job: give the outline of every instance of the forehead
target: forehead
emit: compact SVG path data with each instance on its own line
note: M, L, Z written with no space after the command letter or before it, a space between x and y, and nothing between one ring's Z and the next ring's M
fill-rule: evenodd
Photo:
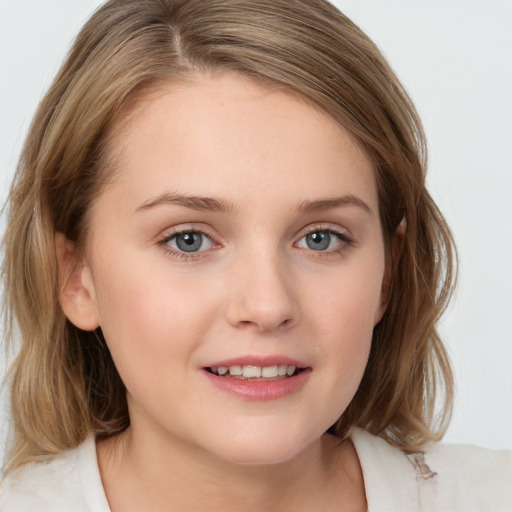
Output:
M377 200L373 168L365 154L352 136L322 110L301 97L277 87L258 84L231 73L214 76L199 76L190 82L172 83L155 89L138 100L111 133L108 148L116 163L115 182L124 183L138 179L137 191L148 196L169 187L190 193L214 195L242 201L247 189L242 184L250 185L254 191L279 190L283 200L289 195L310 193L318 196L327 195L331 187L337 187L340 193L357 191L371 201Z

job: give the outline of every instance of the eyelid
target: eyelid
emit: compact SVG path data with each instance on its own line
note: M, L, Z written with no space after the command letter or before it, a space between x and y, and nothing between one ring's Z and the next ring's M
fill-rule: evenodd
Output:
M192 223L173 226L165 230L159 237L156 244L161 247L165 254L184 260L203 258L223 245L217 241L218 237L212 234L209 229L205 229L202 224L200 228L197 224ZM299 247L301 250L305 250L311 253L315 253L315 257L327 257L331 255L341 254L356 244L355 240L348 229L343 228L329 224L316 223L308 226L300 230L293 244L296 248L299 242L307 235L318 231L325 232L337 236L340 242L340 247L323 251ZM207 249L195 252L188 252L173 248L168 245L168 242L178 235L184 233L193 233L191 232L200 234L208 238L213 246Z
M334 225L330 223L315 223L307 226L301 229L298 233L296 238L299 239L303 237L308 234L318 231L323 231L333 233L339 235L340 237L344 237L348 239L352 239L353 237L349 230L347 228L343 228L337 225Z
M184 225L173 226L165 230L159 237L156 242L157 246L161 247L165 254L185 260L194 259L202 257L221 246L217 239L208 229L192 224L182 224ZM206 237L211 241L212 247L207 249L195 252L186 252L172 247L167 243L177 236L184 233L196 233Z
M316 224L310 225L302 229L299 233L293 245L297 247L300 241L309 234L317 232L325 232L337 236L340 241L341 247L334 249L322 251L316 251L313 249L299 247L300 249L307 250L314 252L316 256L320 257L343 252L356 244L355 240L349 230L330 224L324 224L318 223Z

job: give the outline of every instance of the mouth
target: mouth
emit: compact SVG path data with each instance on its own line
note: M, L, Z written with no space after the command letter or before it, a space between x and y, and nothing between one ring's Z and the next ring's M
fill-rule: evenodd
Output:
M306 368L301 368L294 365L283 364L268 366L257 366L249 364L245 365L215 366L204 368L207 372L220 377L238 380L253 381L275 381L287 379L298 375Z
M285 356L256 356L252 355L233 359L216 362L202 368L203 374L207 377L209 382L222 391L244 400L255 401L270 401L280 399L297 393L305 386L312 374L312 368L305 364Z

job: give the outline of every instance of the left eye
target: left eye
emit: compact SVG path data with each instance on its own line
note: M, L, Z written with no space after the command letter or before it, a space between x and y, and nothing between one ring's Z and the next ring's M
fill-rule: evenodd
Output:
M170 237L166 242L170 247L178 251L189 253L203 251L213 247L213 242L209 237L202 233L194 231L184 232L178 233Z
M342 244L341 235L329 230L317 230L307 234L301 238L297 244L298 247L305 248L316 251L323 251L336 249Z

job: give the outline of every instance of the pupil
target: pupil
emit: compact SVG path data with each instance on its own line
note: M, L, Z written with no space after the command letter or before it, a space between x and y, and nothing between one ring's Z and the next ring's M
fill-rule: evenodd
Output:
M185 252L192 252L196 251L201 247L202 243L202 239L200 233L182 233L177 236L176 240L176 244L179 249Z
M306 235L306 241L309 248L315 250L323 250L329 247L331 237L329 233L323 232L314 232Z

